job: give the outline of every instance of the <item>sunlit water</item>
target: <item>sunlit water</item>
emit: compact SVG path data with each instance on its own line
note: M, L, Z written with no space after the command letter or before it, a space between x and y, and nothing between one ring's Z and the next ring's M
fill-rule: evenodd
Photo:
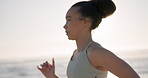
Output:
M17 60L0 60L0 78L44 78L44 77L41 73L36 67L38 65L47 60L50 61L52 60L50 59L31 59L29 60L25 60L21 61ZM139 58L131 58L123 59L131 65L134 69L141 77L142 78L148 78L148 57L143 57ZM55 57L56 63L56 74L61 78L67 78L66 75L66 68L68 63L68 59L56 59ZM110 73L108 74L108 78L117 78L117 77Z

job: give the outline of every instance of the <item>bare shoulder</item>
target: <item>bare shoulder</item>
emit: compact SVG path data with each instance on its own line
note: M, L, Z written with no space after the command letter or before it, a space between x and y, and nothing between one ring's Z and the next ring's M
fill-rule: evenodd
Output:
M97 56L98 58L98 56L106 58L103 56L117 56L115 54L101 46L101 45L95 42L91 45L90 46L88 49L88 55L91 56Z
M99 44L95 42L96 43L91 44L87 51L88 51L88 56L90 61L93 66L98 66L103 67L104 65L105 64L107 63L105 62L111 63L108 61L114 61L115 59L118 60L119 59L115 54L108 50L104 48Z
M91 63L95 66L99 66L104 67L106 63L106 65L113 63L113 62L122 61L122 59L121 59L112 52L102 47L100 47L100 45L96 43L96 44L91 45L89 49L88 47L88 56Z
M87 51L88 51L87 54L88 52L88 57L90 61L91 64L95 67L100 67L111 72L117 76L123 78L139 78L138 74L135 72L131 66L117 56L115 54L108 50L102 47L97 43L95 43L91 45L90 46Z

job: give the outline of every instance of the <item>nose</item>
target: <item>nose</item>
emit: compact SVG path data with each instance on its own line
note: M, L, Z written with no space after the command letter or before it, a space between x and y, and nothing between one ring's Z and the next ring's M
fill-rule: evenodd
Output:
M66 29L67 25L66 24L62 27L65 29Z

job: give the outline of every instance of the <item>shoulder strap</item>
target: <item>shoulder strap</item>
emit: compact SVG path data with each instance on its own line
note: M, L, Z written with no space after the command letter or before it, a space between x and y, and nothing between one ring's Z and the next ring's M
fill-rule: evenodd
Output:
M93 42L92 40L85 48L85 51L88 49Z

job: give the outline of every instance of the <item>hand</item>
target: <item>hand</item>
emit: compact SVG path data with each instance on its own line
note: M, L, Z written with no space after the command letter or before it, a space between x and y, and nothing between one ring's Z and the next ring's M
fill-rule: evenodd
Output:
M55 74L55 68L54 59L52 59L52 64L51 64L46 61L45 63L41 64L41 68L37 66L37 67L43 74L46 78L58 78Z

